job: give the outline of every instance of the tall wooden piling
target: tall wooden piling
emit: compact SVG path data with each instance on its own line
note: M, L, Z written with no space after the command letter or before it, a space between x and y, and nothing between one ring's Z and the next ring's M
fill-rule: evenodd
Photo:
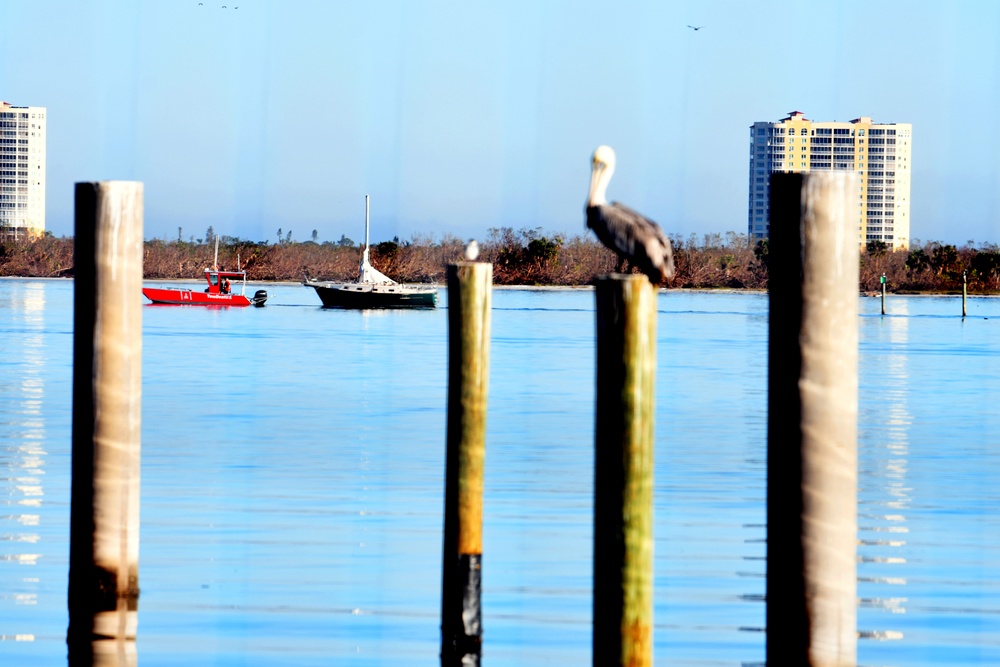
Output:
M74 338L68 639L71 657L89 653L94 641L135 639L138 595L139 507L142 329L141 296L143 249L143 183L119 182L76 183L75 198L75 247Z
M449 335L449 371L442 597L442 637L441 662L443 667L459 666L474 667L480 664L482 638L481 605L482 549L482 504L490 344L492 268L490 263L464 262L447 267Z
M651 666L653 653L653 489L657 290L645 276L613 274L596 279L597 341L597 384L596 399L594 566L593 597L593 665L598 666Z
M767 664L818 667L844 667L856 665L857 405L859 239L857 234L856 177L852 174L814 173L806 174L774 174L771 179L769 372L767 510Z

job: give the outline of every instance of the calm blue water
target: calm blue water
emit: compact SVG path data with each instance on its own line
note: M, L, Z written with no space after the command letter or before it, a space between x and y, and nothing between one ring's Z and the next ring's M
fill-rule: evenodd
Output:
M142 501L138 659L142 665L438 665L446 399L446 310L370 312L322 310L313 289L267 285L271 299L264 310L145 306ZM866 666L1000 665L1000 299L971 299L965 321L957 298L894 297L881 318L878 299L861 299L860 333L859 662ZM766 295L670 292L660 295L656 485L656 663L694 666L757 664L764 660ZM593 295L586 291L495 291L484 522L484 665L590 665L593 438ZM68 551L72 282L0 279L0 665L64 665Z

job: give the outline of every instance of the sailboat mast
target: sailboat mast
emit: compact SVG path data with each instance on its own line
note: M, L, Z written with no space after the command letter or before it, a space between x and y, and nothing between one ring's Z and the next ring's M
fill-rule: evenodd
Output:
M359 277L358 282L366 282L367 270L370 266L369 253L369 195L366 194L365 203L366 201L366 212L365 216L366 220L365 239L365 243L362 256L362 260L359 271Z
M215 237L215 247L214 270L218 272L218 244L219 240L217 234Z

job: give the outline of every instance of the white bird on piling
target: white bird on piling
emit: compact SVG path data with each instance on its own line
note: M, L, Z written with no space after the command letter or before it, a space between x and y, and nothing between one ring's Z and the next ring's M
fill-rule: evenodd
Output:
M675 273L671 244L658 224L635 211L617 202L607 203L606 191L615 167L615 152L608 146L601 145L593 153L590 191L586 208L586 226L593 230L602 243L619 256L617 271L622 272L626 260L649 277L654 286Z
M469 243L466 246L464 252L465 260L471 262L476 260L479 256L479 248L478 244L474 239L470 239Z

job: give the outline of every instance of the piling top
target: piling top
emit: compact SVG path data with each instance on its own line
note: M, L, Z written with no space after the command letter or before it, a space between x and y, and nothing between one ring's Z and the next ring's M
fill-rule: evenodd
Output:
M609 281L632 281L644 279L648 281L648 277L644 274L623 273L611 272L612 273L602 274L597 276L593 279L594 283Z

